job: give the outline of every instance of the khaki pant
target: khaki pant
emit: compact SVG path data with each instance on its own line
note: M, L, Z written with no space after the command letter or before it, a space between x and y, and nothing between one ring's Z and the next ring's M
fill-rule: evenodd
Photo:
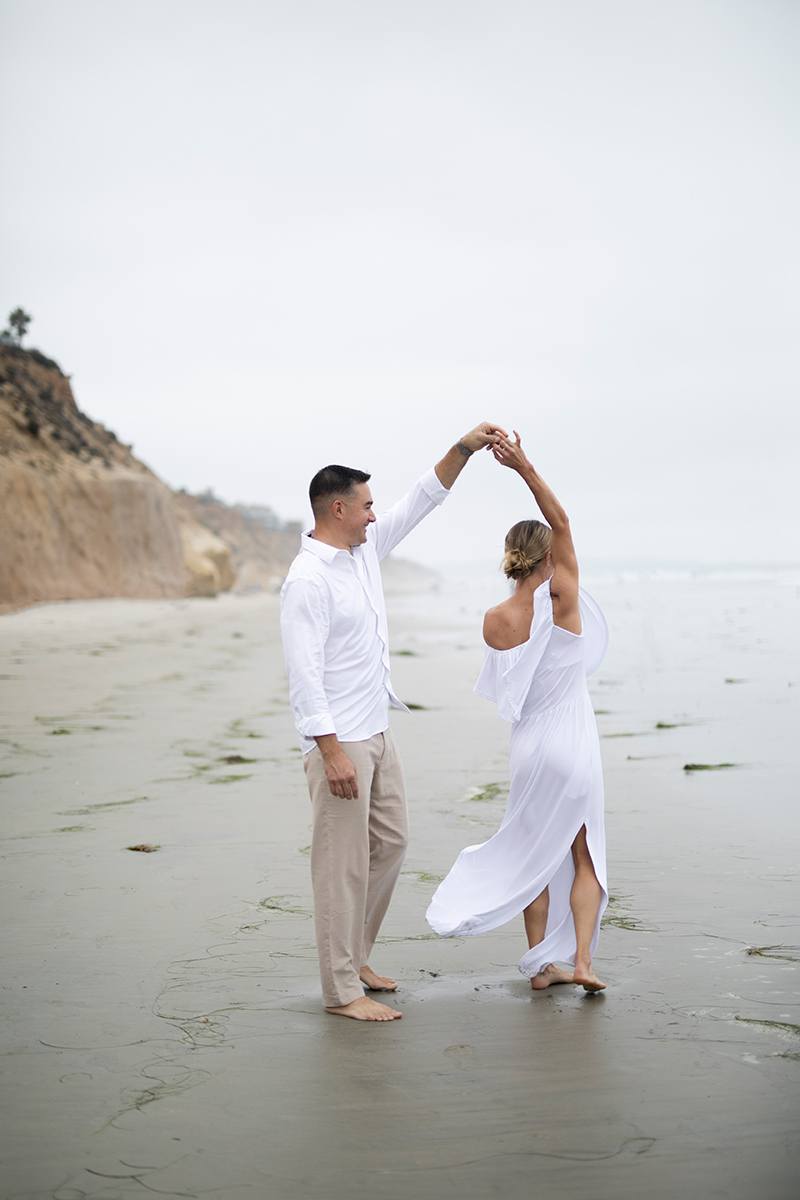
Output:
M407 843L407 814L402 767L389 730L365 740L340 743L357 771L358 799L343 799L333 795L328 786L320 751L316 748L305 756L304 764L313 810L311 865L316 935L324 1002L327 1007L342 1006L365 994L358 974L370 955L399 874Z

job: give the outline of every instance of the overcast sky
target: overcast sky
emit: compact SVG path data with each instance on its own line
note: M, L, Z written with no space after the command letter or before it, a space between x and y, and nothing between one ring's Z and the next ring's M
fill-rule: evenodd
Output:
M798 561L800 182L800 5L792 0L586 0L321 1L225 0L0 0L3 148L1 314L21 303L35 318L28 342L59 360L87 414L107 424L170 484L271 505L286 517L307 517L307 479L326 461L370 469L377 508L392 501L462 433L483 417L520 429L529 453L569 510L579 550L587 559L710 562ZM405 553L431 563L495 556L506 527L532 510L520 481L484 455L469 463L448 504L407 541Z

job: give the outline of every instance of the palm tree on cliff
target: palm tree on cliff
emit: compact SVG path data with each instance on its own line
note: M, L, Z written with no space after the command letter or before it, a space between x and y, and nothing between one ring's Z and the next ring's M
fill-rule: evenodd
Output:
M3 330L0 336L3 341L12 343L17 346L21 346L24 337L32 320L31 315L27 313L20 307L18 307L10 313L8 320L9 328Z

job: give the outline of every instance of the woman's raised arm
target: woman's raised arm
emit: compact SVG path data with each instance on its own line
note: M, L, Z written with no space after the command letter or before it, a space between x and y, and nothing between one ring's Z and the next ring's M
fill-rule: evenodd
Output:
M519 433L514 430L515 442L501 436L491 450L499 463L516 471L527 485L552 533L551 556L554 569L550 589L553 600L555 623L574 633L581 633L578 589L579 583L579 570L568 515L551 489L538 473L523 451Z

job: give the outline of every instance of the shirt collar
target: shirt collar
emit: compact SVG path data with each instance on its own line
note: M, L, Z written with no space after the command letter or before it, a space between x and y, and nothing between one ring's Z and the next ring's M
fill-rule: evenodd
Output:
M330 564L340 555L344 555L351 556L347 550L334 547L324 542L310 536L310 532L303 532L301 535L301 549L312 553L324 562ZM361 547L353 547L354 552Z

